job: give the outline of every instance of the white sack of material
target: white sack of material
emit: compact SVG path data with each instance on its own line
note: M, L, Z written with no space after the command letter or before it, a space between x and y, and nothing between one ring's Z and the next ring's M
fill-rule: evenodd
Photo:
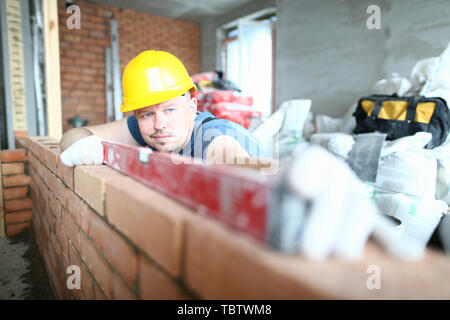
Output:
M436 198L445 201L450 206L450 134L442 145L441 145L432 149L424 149L423 151L426 156L434 158L438 160L437 179L436 186Z
M338 156L344 159L348 159L348 155L352 148L355 141L352 135L344 133L336 132L338 133L321 133L315 134L311 136L311 143L319 145L325 148L329 151Z
M426 246L431 236L441 220L448 207L446 203L442 201L429 199L417 200L400 193L378 193L380 194L375 194L374 199L381 213L397 218L401 221L404 229L402 236L408 239L413 239L421 243L424 248Z
M437 170L437 163L436 159L428 158L417 152L408 150L405 150L392 153L380 159L376 180L373 185L383 190L387 190L391 192L395 192L404 193L417 198L435 199L436 180Z
M373 185L379 190L384 191L405 193L411 196L419 198L435 199L437 167L437 162L435 158L425 153L427 149L423 148L431 139L431 134L427 132L417 132L416 134L385 142L382 149L376 181Z
M331 133L336 132L351 133L356 126L356 121L352 114L356 111L357 104L355 103L347 110L343 117L339 118L335 118L325 115L316 115L315 118L316 129L315 133Z
M450 41L446 48L439 57L429 64L427 71L427 75L425 83L420 93L421 95L425 95L430 92L438 90L450 90Z
M307 99L296 99L283 102L278 110L273 114L263 123L256 128L253 132L255 136L265 143L265 144L271 152L273 156L278 156L278 152L287 154L292 148L289 147L287 151L281 145L282 151L273 149L276 148L280 148L280 144L295 144L299 138L302 138L302 131L311 107L311 100Z
M443 159L438 161L439 164L437 173L436 194L437 199L445 201L450 207L450 159Z
M431 75L434 71L438 62L438 57L432 57L424 59L418 61L413 68L410 75L410 81L412 86L409 92L411 94L417 94L421 91L425 84L427 80Z
M388 78L377 81L372 88L372 92L375 94L379 94L388 95L397 94L402 97L412 86L410 82L407 78L401 76L397 73L392 73Z
M426 152L424 148L432 139L432 134L428 132L418 132L413 135L400 138L394 140L386 141L384 142L383 147L381 153L382 158L386 156L395 152L408 150L415 151L418 153L426 155L432 158L436 158L424 153Z

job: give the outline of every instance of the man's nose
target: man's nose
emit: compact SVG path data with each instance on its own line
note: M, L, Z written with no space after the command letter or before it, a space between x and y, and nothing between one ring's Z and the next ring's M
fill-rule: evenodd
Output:
M156 130L163 130L167 128L167 120L165 115L157 112L155 115L154 120L154 126Z

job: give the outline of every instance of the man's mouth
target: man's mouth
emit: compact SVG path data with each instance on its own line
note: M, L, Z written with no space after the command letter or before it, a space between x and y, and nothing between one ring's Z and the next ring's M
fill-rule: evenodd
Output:
M152 137L154 138L154 139L158 141L164 141L169 139L170 137L171 139L171 135L157 135Z

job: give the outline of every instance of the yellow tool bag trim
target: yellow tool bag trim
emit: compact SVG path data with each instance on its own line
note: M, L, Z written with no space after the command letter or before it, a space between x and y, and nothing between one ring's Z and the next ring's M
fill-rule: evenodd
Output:
M393 120L406 120L407 109L408 105L408 101L401 101L387 100L383 102L378 118L382 119ZM415 121L418 122L429 124L434 113L436 105L436 103L432 102L419 102L417 105L415 117ZM364 111L370 116L375 102L370 100L362 100L361 105Z
M389 96L385 95L371 95L359 99L357 108L353 114L355 116L356 126L353 133L357 134L362 133L379 132L387 134L386 140L394 140L406 136L414 135L417 132L431 132L432 138L425 148L431 149L445 142L450 131L450 112L445 99L438 97L428 97L420 96L400 97L396 95Z

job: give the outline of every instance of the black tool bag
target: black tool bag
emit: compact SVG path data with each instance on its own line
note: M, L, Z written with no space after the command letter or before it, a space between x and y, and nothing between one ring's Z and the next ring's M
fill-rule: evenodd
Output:
M411 135L422 131L432 133L432 140L424 147L430 149L442 144L447 138L450 128L450 114L445 100L439 97L431 98L420 96L404 97L380 95L371 95L373 96L364 97L359 100L357 108L353 115L356 119L356 127L353 133L366 133L378 131L387 134L387 139L392 140Z

